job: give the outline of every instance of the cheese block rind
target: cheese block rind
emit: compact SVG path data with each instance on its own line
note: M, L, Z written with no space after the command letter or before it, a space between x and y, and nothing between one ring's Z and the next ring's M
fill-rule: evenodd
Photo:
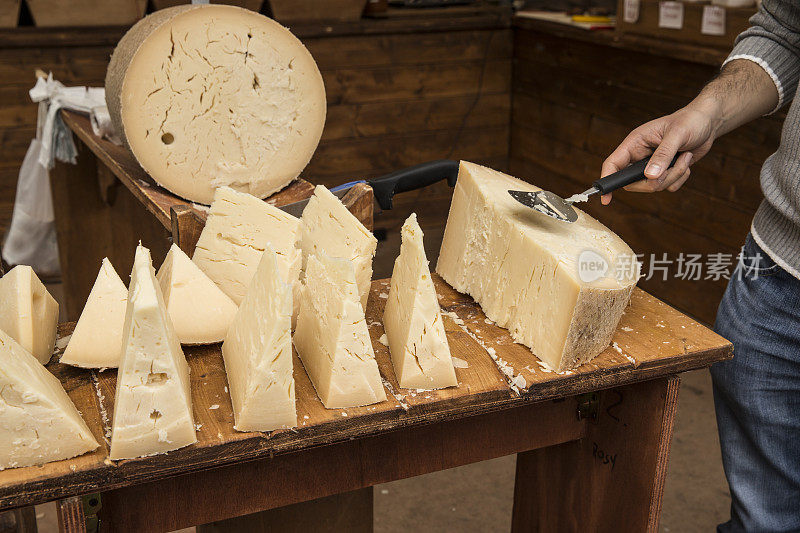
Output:
M217 190L205 225L198 241L192 259L211 280L238 305L243 299L268 242L278 255L281 268L286 277L284 281L299 290L298 281L301 265L301 252L295 246L299 224L299 219L251 195L237 192L227 187L223 187Z
M341 201L324 186L318 185L303 212L298 233L298 246L302 249L304 270L309 256L323 252L329 256L349 259L353 263L361 304L365 309L371 284L373 259L377 248L377 239L344 205Z
M136 251L129 289L123 339L123 348L117 377L110 452L110 459L132 458L162 453L192 444L197 441L193 417L188 365L166 310L163 297L153 269L149 250L139 245Z
M223 5L192 5L161 9L139 21L122 37L111 58L106 77L106 100L114 127L143 168L156 182L187 200L209 204L217 187L226 186L263 198L279 190L296 178L308 163L321 137L326 111L325 91L322 77L311 55L299 40L274 20L249 10Z
M117 368L121 356L122 340L127 302L128 291L118 274L108 259L104 257L100 270L81 314L60 361L62 363L85 368Z
M412 213L401 228L401 251L394 264L389 293L383 317L383 324L387 335L390 353L400 388L435 389L458 385L443 324L439 305L423 244L423 233L416 219L416 214Z
M573 223L558 221L521 204L508 195L508 190L537 191L541 189L526 182L482 166L462 160L436 270L456 290L470 295L478 302L489 319L508 329L515 340L529 347L535 355L557 371L572 369L590 360L607 347L639 276L639 265L633 252L621 239L596 220L577 209L578 219Z
M74 457L96 449L99 445L67 394L59 380L48 371L44 366L9 335L0 329L0 404L0 469L33 465Z
M225 337L229 326L237 311L237 305L174 243L170 249L156 276L159 282L168 312L178 338L182 344L196 345L221 342Z
M322 252L308 257L301 295L300 309L293 341L302 362L325 408L341 408L372 404L386 399L385 394L360 300L352 262L343 258L333 258Z
M292 287L283 282L284 275L281 271L277 255L268 244L247 293L232 323L222 346L222 353L229 385L235 420L234 428L240 431L270 431L282 428L291 428L297 425L291 339Z
M46 364L52 356L55 343L58 317L58 305L29 265L17 265L0 279L0 328L13 338L26 350L35 356L40 363Z

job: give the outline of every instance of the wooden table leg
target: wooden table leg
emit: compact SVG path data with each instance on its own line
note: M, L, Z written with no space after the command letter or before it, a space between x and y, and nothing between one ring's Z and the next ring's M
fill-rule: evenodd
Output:
M57 512L59 531L62 533L86 533L86 526L83 500L81 496L77 496L57 501Z
M600 392L596 420L588 425L587 436L581 440L518 454L512 532L632 532L657 532L680 379L673 376Z

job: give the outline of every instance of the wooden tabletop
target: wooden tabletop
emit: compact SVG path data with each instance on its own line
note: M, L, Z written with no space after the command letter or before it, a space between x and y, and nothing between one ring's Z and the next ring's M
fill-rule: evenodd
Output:
M191 370L193 407L199 442L189 447L153 457L113 462L107 458L117 371L94 372L52 362L48 367L60 380L102 446L96 451L79 457L38 466L0 471L0 509L39 503L78 494L100 491L162 479L175 475L297 451L354 438L515 407L526 402L561 398L708 366L732 356L731 344L705 327L641 290L636 290L614 336L614 344L589 363L572 372L556 373L543 366L526 347L514 343L506 330L488 321L478 305L434 275L450 348L455 361L459 387L433 391L399 389L386 347L381 343L383 311L389 288L389 280L374 280L365 316L389 400L370 406L345 409L324 409L295 353L295 370L298 428L268 433L244 433L233 430L233 416L219 344L184 348ZM60 339L70 334L75 324L65 324L60 327Z
M157 219L167 229L171 229L171 207L188 207L204 221L207 217L206 207L183 199L156 184L152 178L145 172L127 148L113 143L94 134L88 117L76 112L62 110L61 114L66 124L74 133L94 154ZM280 191L270 196L268 202L281 206L308 198L313 192L313 185L302 179L297 179Z

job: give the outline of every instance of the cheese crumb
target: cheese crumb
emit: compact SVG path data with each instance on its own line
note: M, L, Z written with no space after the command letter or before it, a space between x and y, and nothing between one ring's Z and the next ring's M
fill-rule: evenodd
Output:
M626 326L624 326L620 328L621 330L626 332L630 332L634 331L633 328Z
M384 333L378 339L381 344L388 347L388 338L386 334Z
M380 298L384 299L388 299L388 293L382 292L379 295Z
M209 407L209 410L214 410L219 409L220 405L218 404L214 404Z
M468 362L464 360L454 356L452 356L453 366L456 368L468 368L469 366Z

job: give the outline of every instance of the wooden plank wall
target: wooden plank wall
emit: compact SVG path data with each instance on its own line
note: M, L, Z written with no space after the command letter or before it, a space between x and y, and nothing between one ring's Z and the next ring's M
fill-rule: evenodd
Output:
M508 166L512 40L507 18L493 23L460 25L467 29L421 30L341 35L301 37L319 64L327 89L328 115L321 145L303 175L311 182L330 186L357 179L375 177L403 167L438 158L469 158L504 170ZM34 69L52 71L55 78L68 85L102 85L113 45L125 30L103 31L96 41L78 47L69 35L50 42L29 39L21 45L0 47L0 234L4 234L11 216L18 170L35 129L36 106L30 102L27 92L34 83ZM388 277L399 246L399 227L413 209L418 212L432 259L436 257L449 205L450 189L443 184L422 191L398 195L394 210L375 217L375 228L389 237L376 260L376 277Z
M304 39L305 43L319 64L327 90L328 116L321 144L303 175L309 181L330 186L357 179L373 178L403 167L439 158L470 159L504 170L508 165L512 45L511 29L481 30ZM375 264L375 277L388 277L399 248L399 228L410 213L416 211L425 234L429 258L433 262L437 256L452 193L445 183L396 196L393 210L375 216L375 232L388 238L380 245Z
M667 114L686 104L714 74L721 62L696 63L614 44L608 39L561 35L535 29L516 27L514 41L515 56L510 158L510 172L557 193L569 195L586 189L599 176L602 161L633 128L651 119ZM778 145L783 114L759 120L717 141L710 154L693 167L692 177L678 193L641 194L622 192L615 195L611 208L604 208L595 200L586 210L617 232L637 253L654 254L660 259L665 252L673 261L681 253L737 253L749 229L750 221L762 197L759 186L759 167ZM727 283L723 280L675 280L676 266L671 265L667 282L657 276L639 286L707 323L713 323L716 308Z

